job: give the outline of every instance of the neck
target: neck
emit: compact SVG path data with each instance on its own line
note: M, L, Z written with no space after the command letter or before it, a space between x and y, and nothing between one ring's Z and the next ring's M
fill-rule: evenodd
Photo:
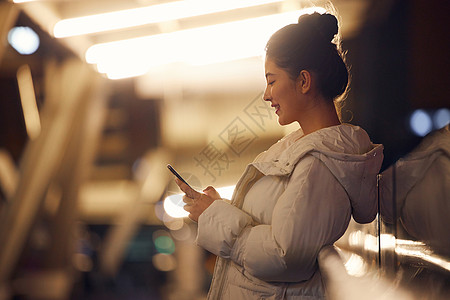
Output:
M301 120L298 121L305 135L311 133L320 129L337 125L341 124L335 108L334 104L322 98L314 98L311 103L314 103L308 108L308 112L303 115Z

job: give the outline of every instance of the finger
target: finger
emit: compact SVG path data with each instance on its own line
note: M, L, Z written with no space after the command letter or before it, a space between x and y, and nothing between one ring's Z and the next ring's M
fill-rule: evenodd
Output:
M175 178L175 181L176 183L185 194L191 198L195 199L200 197L200 193L196 191L183 182L177 178Z
M185 195L184 195L182 199L183 202L187 204L190 204L194 202L194 199L191 198Z
M193 207L193 205L191 204L187 204L185 205L184 205L183 209L188 212L191 213L192 213Z
M219 199L221 198L219 193L216 191L214 187L210 186L209 186L203 190L204 193L213 199Z

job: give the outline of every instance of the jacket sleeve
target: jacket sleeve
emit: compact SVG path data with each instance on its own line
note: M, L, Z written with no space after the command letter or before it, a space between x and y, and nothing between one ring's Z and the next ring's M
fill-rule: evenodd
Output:
M311 156L306 156L298 163L293 172L287 186L274 207L271 225L252 225L252 218L242 210L222 201L216 201L200 216L197 243L209 251L219 256L230 259L241 266L253 276L266 281L296 282L309 279L317 268L316 262L318 253L324 245L334 243L345 231L351 215L350 203L343 188L321 161ZM260 195L265 195L263 190Z

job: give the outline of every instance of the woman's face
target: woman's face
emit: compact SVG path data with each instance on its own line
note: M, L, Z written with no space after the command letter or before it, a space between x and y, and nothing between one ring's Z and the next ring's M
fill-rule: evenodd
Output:
M266 57L265 66L266 88L263 97L264 101L270 101L272 106L277 110L275 112L278 116L278 121L280 125L287 125L295 121L299 121L299 118L303 110L302 108L304 103L304 96L301 92L300 83L296 80L291 79L286 71L277 66L269 57Z

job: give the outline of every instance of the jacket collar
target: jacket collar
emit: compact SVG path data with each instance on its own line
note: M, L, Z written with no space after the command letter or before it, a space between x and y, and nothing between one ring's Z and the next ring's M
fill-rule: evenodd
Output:
M265 175L289 176L294 169L297 162L307 154L311 154L315 156L323 155L334 160L362 162L382 154L383 148L381 145L373 145L364 130L357 126L345 124L344 124L321 129L305 136L301 129L290 134L264 152L251 164ZM340 143L335 141L342 139L348 139L349 135L353 139L351 143L360 144L358 148L367 148L359 151L364 153L354 153L356 149L349 149L345 142Z

